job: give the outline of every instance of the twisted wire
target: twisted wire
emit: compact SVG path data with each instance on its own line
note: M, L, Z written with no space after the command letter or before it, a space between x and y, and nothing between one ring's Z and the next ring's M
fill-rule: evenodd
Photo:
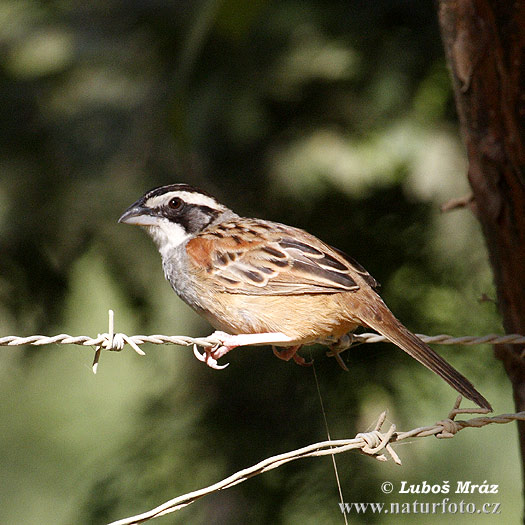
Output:
M196 345L207 348L211 347L221 342L215 336L193 338L188 336L171 336L158 334L150 335L129 335L122 333L114 333L113 327L114 321L114 312L109 309L109 330L105 333L99 333L97 337L83 336L74 336L66 334L60 334L52 336L39 335L23 336L8 336L0 337L0 346L13 346L24 345L41 346L51 344L72 344L84 346L93 346L100 347L106 350L119 351L123 349L125 344L129 344L139 354L144 354L138 346L145 344L168 344L184 346L191 346ZM482 336L466 336L456 337L445 334L431 336L415 334L426 343L443 344L473 345L482 344L525 344L525 336L518 334L490 334ZM348 334L337 340L319 340L320 343L331 345L333 353L340 353L357 343L367 343L388 342L387 337L374 333L364 333L362 334Z
M86 346L100 346L107 350L120 351L127 344L140 346L147 343L154 344L168 344L184 346L191 346L195 344L204 347L210 347L219 342L216 338L202 337L195 338L179 335L171 336L158 334L150 335L135 335L129 336L122 333L114 333L112 342L110 333L99 333L97 337L83 336L74 336L66 334L60 334L52 336L39 335L25 336L8 336L0 337L0 346L15 346L24 345L41 346L51 344L72 344ZM525 344L525 336L518 334L508 334L504 335L490 334L483 336L467 336L457 337L445 334L431 336L415 334L426 343L454 345L503 344ZM367 343L388 342L387 338L381 335L373 333L351 334L352 343Z
M220 339L212 334L211 336L194 338L187 336L170 336L158 334L150 335L130 335L114 332L114 310L109 310L109 325L108 332L100 333L95 337L60 334L53 336L35 335L23 337L17 336L10 336L0 337L0 346L14 346L25 345L40 346L52 344L70 344L95 347L95 354L93 364L93 372L96 374L102 349L110 351L121 351L127 343L140 355L146 355L140 346L147 343L156 345L165 344L184 346L193 346L195 351L197 347L210 348L222 343ZM483 336L469 336L455 337L444 334L432 336L417 334L425 343L470 345L483 344L525 344L525 336L518 334L507 334L503 335L491 334ZM372 343L389 341L383 336L375 333L366 333L362 334L348 334L339 339L326 339L317 341L330 347L327 355L336 359L338 363L344 370L348 369L339 355L356 344L363 343Z
M396 464L401 465L401 461L393 447L396 443L410 438L434 436L438 438L453 438L456 433L466 428L478 428L491 424L503 424L518 420L525 421L525 411L514 414L504 414L492 417L483 416L467 420L454 420L458 414L487 414L488 410L479 408L465 409L459 408L462 399L459 395L452 410L446 418L430 426L416 428L406 432L397 432L395 424L391 424L390 428L385 433L381 429L386 419L386 411L380 415L374 429L369 432L359 433L352 439L331 440L316 443L292 451L267 458L251 467L241 470L222 480L207 487L176 497L149 511L113 522L108 525L135 525L179 510L205 496L218 491L226 489L243 482L255 476L279 467L289 462L304 458L338 454L357 449L362 453L381 461L387 461L390 457Z

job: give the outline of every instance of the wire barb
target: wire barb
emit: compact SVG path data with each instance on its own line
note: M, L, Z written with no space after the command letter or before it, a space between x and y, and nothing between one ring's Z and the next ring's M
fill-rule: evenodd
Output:
M207 337L192 338L187 336L145 335L136 335L128 336L127 334L114 332L114 310L108 310L108 333L98 333L96 338L85 336L73 336L66 334L60 334L53 336L36 335L24 337L16 336L6 336L0 338L0 346L16 346L25 345L40 346L52 344L71 344L94 347L95 351L92 367L93 373L97 372L102 350L113 351L121 351L127 345L131 346L136 353L142 356L146 353L139 347L147 343L156 345L167 344L183 346L193 346L194 352L198 352L198 348L211 348L222 343L214 334ZM525 344L525 336L518 334L507 334L503 335L491 334L483 336L469 336L455 337L444 334L433 336L417 334L425 343L444 344L473 345L482 344ZM342 353L358 344L366 343L389 342L384 336L374 333L354 334L350 333L339 339L320 340L319 343L331 347L326 356L334 357L343 369L348 370L340 355Z
M232 487L262 473L279 467L291 461L303 458L337 454L356 449L363 454L370 456L380 461L388 461L389 456L397 465L401 465L401 461L393 447L397 442L416 437L426 437L434 435L438 438L452 438L456 433L465 428L478 428L492 423L501 424L508 423L512 421L525 421L525 412L489 417L480 417L462 421L454 421L455 415L470 413L476 414L487 413L486 409L471 408L459 409L462 398L458 396L454 407L445 420L441 420L430 426L416 428L407 432L397 432L394 423L384 434L381 429L386 419L386 411L380 415L374 429L370 432L358 433L353 439L330 440L309 445L302 448L268 458L248 468L242 470L210 486L176 497L149 511L113 522L108 525L135 525L176 511L209 494Z

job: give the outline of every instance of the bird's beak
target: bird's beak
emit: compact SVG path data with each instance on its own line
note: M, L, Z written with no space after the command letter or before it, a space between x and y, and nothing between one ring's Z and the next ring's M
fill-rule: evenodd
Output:
M159 220L154 211L144 206L138 201L128 208L125 211L121 216L118 221L120 223L143 226L152 226L157 225Z

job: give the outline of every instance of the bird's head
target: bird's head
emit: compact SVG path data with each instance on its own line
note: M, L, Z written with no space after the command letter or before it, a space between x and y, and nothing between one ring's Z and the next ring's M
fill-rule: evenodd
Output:
M219 202L211 195L190 185L184 184L174 184L156 188L148 192L124 211L118 222L142 226L151 234L163 255L201 232L208 226L236 216L233 212Z

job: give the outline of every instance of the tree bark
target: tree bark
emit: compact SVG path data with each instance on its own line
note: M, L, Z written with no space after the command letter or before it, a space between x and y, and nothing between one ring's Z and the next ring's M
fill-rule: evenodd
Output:
M451 71L461 130L469 161L468 177L473 192L472 207L480 223L486 240L497 289L498 306L506 333L525 333L525 9L524 0L438 0L439 23L448 63ZM512 384L516 411L525 411L525 361L522 355L525 347L514 345L497 345L495 353L502 362ZM518 427L522 458L522 470L525 475L525 423L519 422Z

